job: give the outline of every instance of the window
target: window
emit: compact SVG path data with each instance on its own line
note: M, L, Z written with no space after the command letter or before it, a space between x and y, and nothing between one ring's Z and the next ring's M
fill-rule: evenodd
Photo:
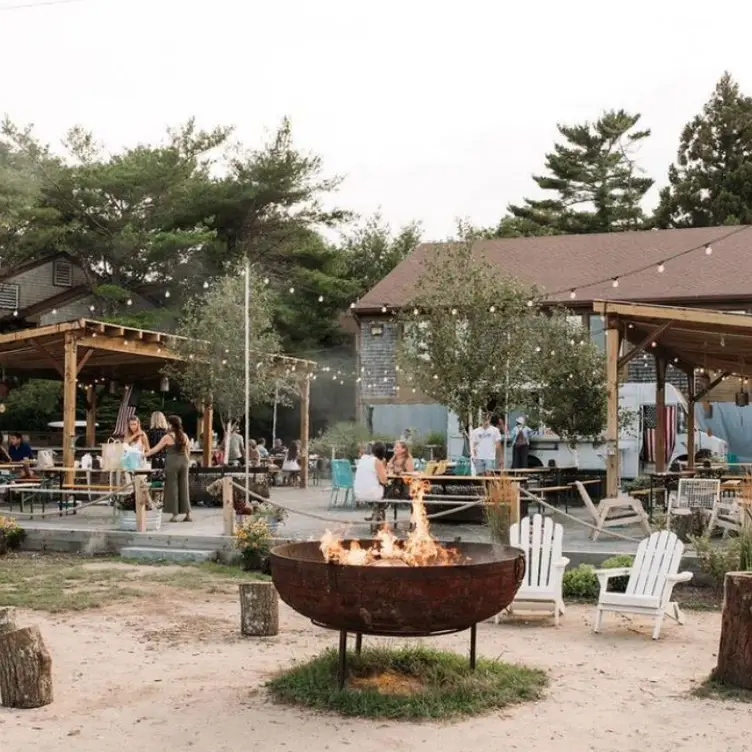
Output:
M53 262L53 285L63 287L72 287L72 282L73 270L72 265L69 261L63 260L57 260Z
M19 286L15 284L0 283L0 309L17 310L19 303Z

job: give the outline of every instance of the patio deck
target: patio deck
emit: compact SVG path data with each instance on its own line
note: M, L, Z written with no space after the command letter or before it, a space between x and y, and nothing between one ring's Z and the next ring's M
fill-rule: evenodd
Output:
M222 534L222 509L215 507L195 507L192 523L168 523L165 516L160 532L139 534L117 530L111 507L91 506L75 514L57 515L53 504L47 504L47 517L31 519L19 516L19 521L28 532L27 547L37 550L88 552L119 552L121 548L131 546L202 550L231 551L233 541ZM364 518L368 511L361 509L328 509L329 489L323 486L306 489L273 488L272 499L290 509L324 519L309 517L291 512L278 529L278 538L285 540L302 540L319 539L326 529L340 532L347 537L370 537L370 527ZM581 562L598 563L611 555L636 552L637 542L619 540L605 533L595 542L588 538L589 529L557 514L555 518L565 526L564 541L565 553L574 565ZM488 532L484 525L447 523L436 520L430 528L437 539L449 543L457 541L489 542ZM627 526L614 532L640 539L642 533L638 526ZM570 507L569 514L579 519L586 519L584 508ZM406 507L400 509L399 520L406 523L408 515ZM0 513L11 514L7 509L0 507Z

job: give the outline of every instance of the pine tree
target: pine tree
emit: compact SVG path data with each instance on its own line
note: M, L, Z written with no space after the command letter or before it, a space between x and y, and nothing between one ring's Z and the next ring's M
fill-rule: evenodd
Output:
M509 210L522 230L521 235L607 232L641 228L645 220L640 202L653 184L653 180L644 176L635 163L634 154L641 142L650 135L650 130L634 130L641 116L620 110L606 112L595 122L571 126L559 125L557 129L566 141L554 144L554 150L546 155L547 175L532 177L541 189L557 197L538 200L526 199L523 206L509 205ZM510 217L500 224L500 231L509 236Z
M655 224L660 227L701 227L752 223L752 98L741 94L739 86L727 71L718 82L712 95L699 114L686 125L682 133L676 161L669 169L669 185L661 191L660 202L654 216Z

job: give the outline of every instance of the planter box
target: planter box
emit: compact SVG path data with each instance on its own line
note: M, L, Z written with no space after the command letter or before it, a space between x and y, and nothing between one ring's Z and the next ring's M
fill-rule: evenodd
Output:
M121 511L120 513L118 526L121 531L131 531L135 532L137 530L136 521L136 513L132 511ZM146 524L145 531L150 532L161 530L162 517L162 513L161 509L146 511Z

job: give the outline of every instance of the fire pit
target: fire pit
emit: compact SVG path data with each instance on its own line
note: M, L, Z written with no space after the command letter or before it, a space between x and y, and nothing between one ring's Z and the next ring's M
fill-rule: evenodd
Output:
M463 542L448 550L430 537L420 487L415 486L413 501L413 532L402 542L383 530L375 540L336 540L330 533L321 541L286 544L274 548L270 556L273 581L282 600L318 626L340 631L338 685L344 686L346 671L346 653L348 632L356 635L356 652L360 652L363 635L413 637L447 634L470 629L470 668L475 669L477 623L496 615L511 603L525 574L525 557L521 550L510 546Z

